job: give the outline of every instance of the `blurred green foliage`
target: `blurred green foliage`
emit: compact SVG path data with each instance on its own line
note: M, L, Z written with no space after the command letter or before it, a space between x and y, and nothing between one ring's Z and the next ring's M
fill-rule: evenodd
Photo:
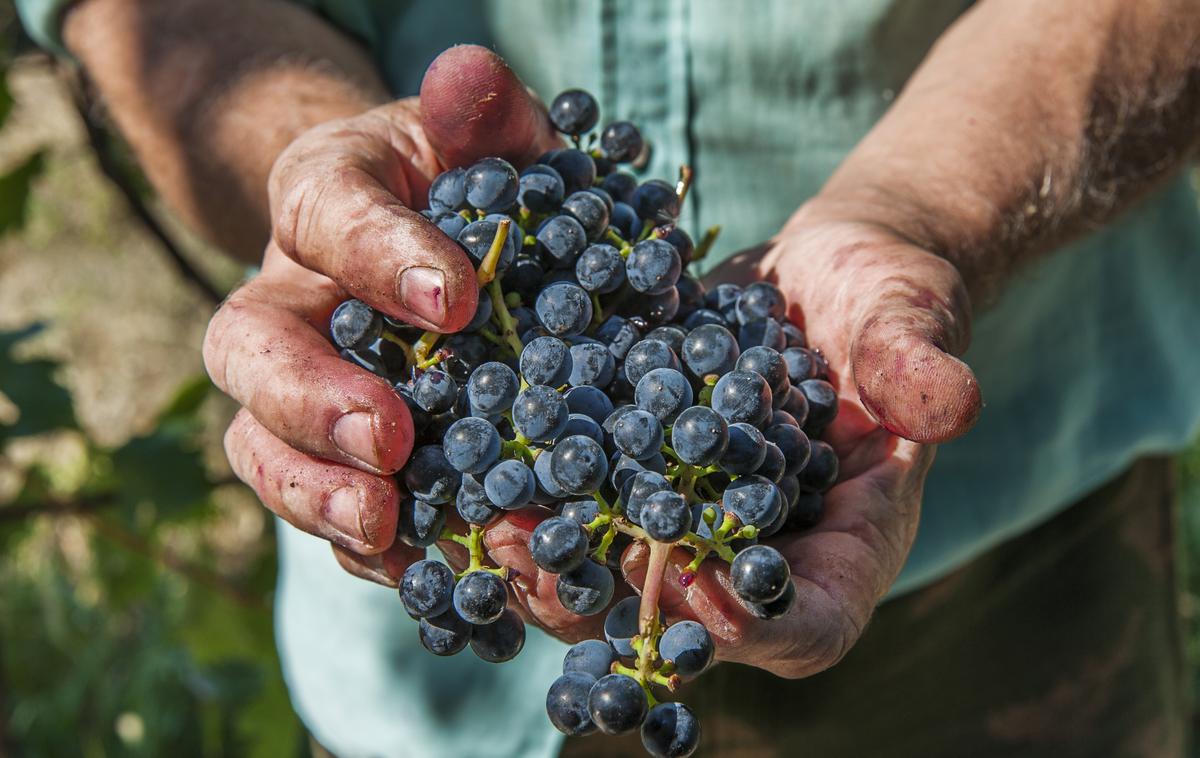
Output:
M220 547L207 534L220 517L216 496L220 488L241 486L216 480L203 461L201 414L213 390L206 377L198 376L181 387L149 431L113 448L96 443L79 424L72 397L60 381L62 369L58 361L30 355L40 324L0 336L0 755L290 756L306 752L303 730L291 709L275 652L271 613L276 557L272 542L232 569L218 570ZM0 173L0 236L18 232L25 221L31 186L45 167L45 152L36 150ZM13 108L6 77L13 37L10 6L0 10L0 92L0 128Z

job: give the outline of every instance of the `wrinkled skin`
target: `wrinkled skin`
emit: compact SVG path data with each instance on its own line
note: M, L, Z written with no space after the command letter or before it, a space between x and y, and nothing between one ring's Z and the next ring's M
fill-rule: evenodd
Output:
M441 170L487 155L501 155L522 166L557 143L540 107L497 56L480 48L459 47L442 54L429 69L420 96L312 129L281 154L270 179L273 234L261 275L236 292L214 317L205 342L205 362L216 384L244 405L226 435L226 448L234 469L272 511L302 530L332 541L338 563L352 574L391 586L421 551L394 543L399 493L392 477L411 452L413 434L407 407L383 381L341 360L327 338L328 317L339 302L351 295L424 328L451 332L469 321L477 303L473 272L464 254L410 208L422 208L429 183ZM826 436L842 458L841 481L826 496L826 517L811 531L770 540L791 562L798 602L783 620L757 621L740 606L718 561L708 561L686 591L675 579L691 554L677 550L663 587L662 606L669 619L696 618L712 629L722 657L798 678L835 664L859 637L873 609L898 574L915 536L924 477L933 458L933 443L959 436L972 425L981 405L974 377L956 357L967 347L969 309L961 280L952 265L868 221L825 211L814 201L768 244L737 257L711 278L723 281L776 280L785 291L795 319L826 356L841 397L840 414ZM597 635L603 616L580 619L564 611L555 596L555 576L539 571L526 550L530 532L550 511L531 509L510 514L489 531L486 544L493 560L518 570L514 591L526 618L568 641ZM646 550L635 544L622 559L631 586L642 585ZM451 561L462 565L462 551L450 545Z

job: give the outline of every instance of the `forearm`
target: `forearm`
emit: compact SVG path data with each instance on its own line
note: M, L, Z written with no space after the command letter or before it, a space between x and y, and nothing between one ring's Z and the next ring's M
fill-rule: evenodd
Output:
M266 178L276 157L298 134L317 123L362 112L388 97L369 59L357 45L305 10L277 0L84 0L67 12L62 33L69 49L82 63L150 179L169 205L209 239L245 260L258 262L270 231Z
M1015 266L1081 231L1104 222L1187 161L1200 139L1200 16L1187 0L1077 0L1047 3L1041 0L987 0L968 13L940 40L892 108L830 180L815 203L797 216L849 214L887 227L954 262L977 302L989 299Z

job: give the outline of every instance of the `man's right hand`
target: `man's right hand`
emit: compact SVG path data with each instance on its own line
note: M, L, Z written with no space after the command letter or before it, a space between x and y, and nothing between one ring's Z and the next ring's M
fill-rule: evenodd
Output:
M443 170L494 155L524 165L558 143L541 106L500 58L481 47L463 46L445 51L428 69L419 97L400 100L351 118L328 122L301 135L277 158L269 181L273 236L265 254L261 274L233 293L212 319L204 343L204 362L213 381L243 406L226 433L225 448L234 471L271 510L297 528L331 541L340 564L355 575L393 586L417 552L395 542L399 496L393 476L410 454L414 436L408 408L387 382L341 359L327 336L330 314L341 301L353 296L386 313L425 329L451 333L463 327L475 313L478 292L472 264L461 248L421 216L430 182Z

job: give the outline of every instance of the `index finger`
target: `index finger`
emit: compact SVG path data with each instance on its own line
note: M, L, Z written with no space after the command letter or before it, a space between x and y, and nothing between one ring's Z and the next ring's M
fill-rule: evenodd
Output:
M450 332L462 329L474 315L478 292L473 265L461 247L410 207L417 205L416 188L426 181L409 159L423 153L430 162L431 148L404 134L390 134L391 139L405 141L411 157L400 154L402 147L369 130L361 120L371 118L370 114L355 120L331 122L305 135L285 151L272 170L270 185L274 239L283 253L308 269L324 274L356 297L389 314L431 331Z

